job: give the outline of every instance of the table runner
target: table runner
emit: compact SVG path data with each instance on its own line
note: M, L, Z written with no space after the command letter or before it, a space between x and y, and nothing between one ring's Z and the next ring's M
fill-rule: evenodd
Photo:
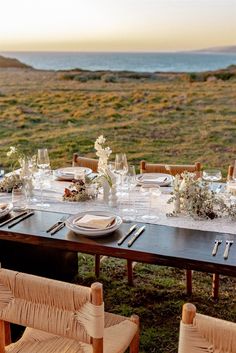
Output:
M148 212L148 208L150 204L149 196L145 193L140 192L140 188L136 188L128 198L128 194L119 197L117 207L111 208L108 203L103 201L102 194L95 200L79 202L73 202L63 201L62 197L64 188L68 186L68 182L52 181L50 189L44 190L43 195L46 202L50 204L50 208L44 208L37 206L34 200L30 203L29 207L32 209L36 209L48 211L60 212L70 214L75 214L79 212L92 211L110 211L126 219L127 212L122 211L128 207L135 207L136 213L132 215L130 213L129 217L132 221L143 222L141 216ZM212 220L195 220L189 216L185 215L182 215L178 217L168 217L167 214L173 211L173 204L166 204L171 195L166 192L166 188L161 188L164 192L159 196L153 198L151 204L151 214L155 214L159 217L156 221L152 221L147 223L171 226L181 228L219 232L232 234L236 234L236 222L226 218L220 218ZM0 200L11 200L11 194L0 194ZM35 193L36 198L40 197L37 189Z

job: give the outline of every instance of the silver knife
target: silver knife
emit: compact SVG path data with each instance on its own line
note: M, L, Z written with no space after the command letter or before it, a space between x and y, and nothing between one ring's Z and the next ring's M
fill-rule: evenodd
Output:
M1 223L0 222L0 227L1 227L11 222L12 221L17 219L27 214L28 212L29 211L25 211L23 212L22 212L18 214L17 215L12 217Z
M137 224L133 224L135 225L132 225L128 231L117 243L117 245L121 245L132 232L137 228Z
M135 233L133 237L128 243L128 247L131 247L132 245L137 239L145 229L145 226L142 226L142 227L138 229Z
M24 215L24 216L14 222L7 227L10 228L11 228L24 220L33 215L34 215L34 212L32 211L27 213Z
M233 241L231 240L226 240L226 245L223 257L225 258L223 259L227 259L229 254L230 247L233 243Z
M219 245L222 243L222 240L217 240L216 238L215 242L214 247L212 251L212 256L215 256L218 250Z
M63 222L61 223L51 231L50 235L52 236L53 235L63 228L64 228L65 224L65 222Z

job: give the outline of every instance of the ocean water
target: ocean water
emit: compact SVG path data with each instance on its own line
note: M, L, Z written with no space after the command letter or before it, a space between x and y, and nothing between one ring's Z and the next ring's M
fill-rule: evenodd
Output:
M37 69L54 70L65 70L77 68L89 70L124 70L142 72L197 72L220 69L236 63L236 53L217 53L189 52L167 53L112 53L106 52L102 53L68 52L1 52L0 54L9 57L16 58L25 63L32 66Z

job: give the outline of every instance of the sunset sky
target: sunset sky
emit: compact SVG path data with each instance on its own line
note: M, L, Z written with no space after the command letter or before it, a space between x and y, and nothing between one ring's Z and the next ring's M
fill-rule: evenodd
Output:
M161 51L184 50L227 45L236 45L236 0L36 0L3 0L0 7L0 51L34 50L75 51Z

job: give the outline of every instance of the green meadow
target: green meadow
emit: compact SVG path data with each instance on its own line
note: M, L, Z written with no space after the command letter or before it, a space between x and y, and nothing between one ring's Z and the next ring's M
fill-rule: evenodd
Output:
M123 151L127 153L129 161L138 165L140 160L145 159L153 162L176 163L191 163L199 160L205 166L220 167L225 174L228 166L236 157L236 105L236 89L235 66L225 72L198 74L144 74L121 72L98 72L74 71L69 73L40 71L25 69L0 69L0 126L1 164L6 167L11 165L4 155L10 145L19 146L26 153L33 153L40 147L48 147L53 167L70 165L73 152L78 152L82 155L94 157L95 153L93 147L95 139L102 133L107 139L107 143L115 153Z

